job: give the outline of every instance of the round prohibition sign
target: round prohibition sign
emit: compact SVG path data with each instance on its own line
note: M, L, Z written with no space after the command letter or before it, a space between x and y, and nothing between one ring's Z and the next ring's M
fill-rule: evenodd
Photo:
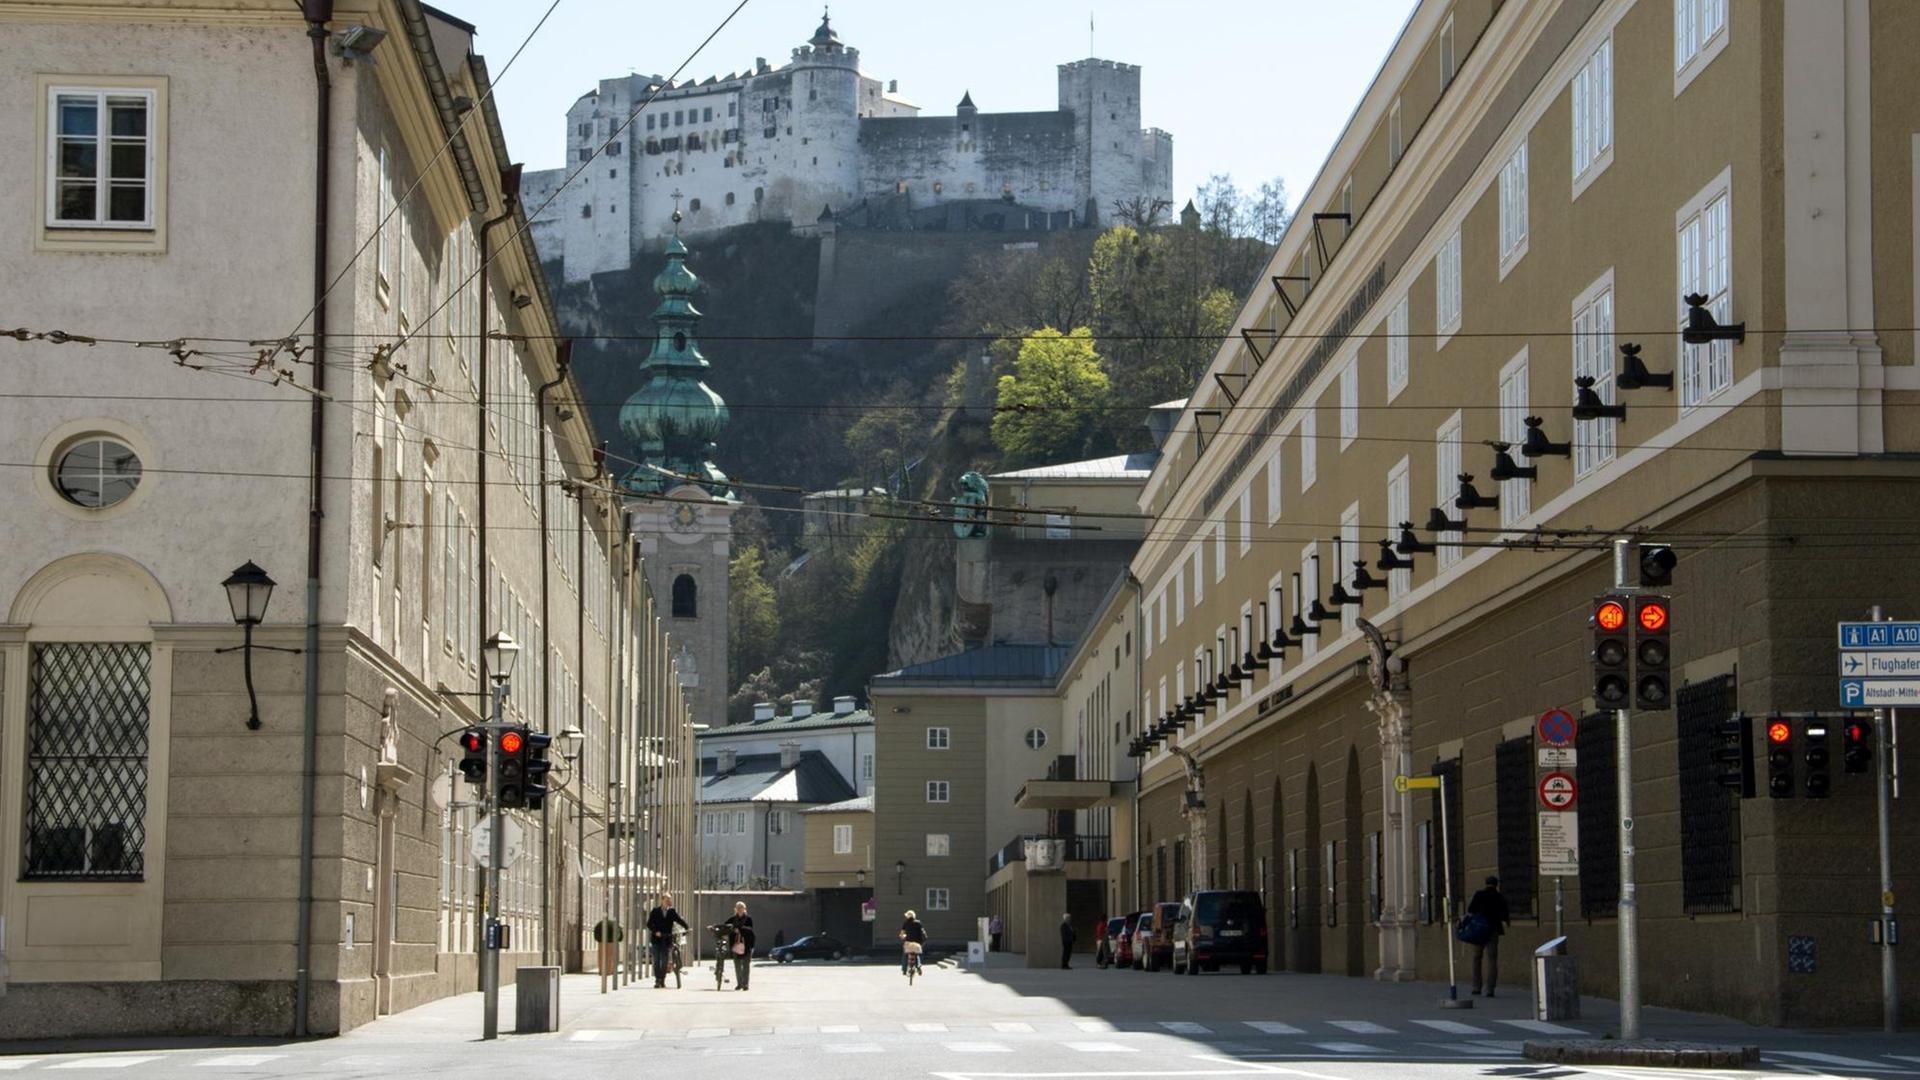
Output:
M1576 783L1573 775L1560 771L1554 771L1544 774L1539 783L1539 793L1541 804L1549 810L1564 811L1573 809L1576 801Z
M1543 713L1537 724L1537 731L1542 741L1552 747L1564 747L1573 744L1577 731L1577 723L1572 713L1567 710L1556 708Z

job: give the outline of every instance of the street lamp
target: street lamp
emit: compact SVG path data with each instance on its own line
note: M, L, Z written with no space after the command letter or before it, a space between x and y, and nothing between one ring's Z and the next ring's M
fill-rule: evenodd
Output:
M902 860L897 860L894 866L896 877L896 888L897 894L903 895L904 889L904 875L908 865Z
M249 560L234 570L222 584L227 593L231 612L235 623L243 627L243 644L237 648L243 650L243 671L250 704L250 714L246 725L249 730L258 730L261 726L256 695L251 674L252 628L261 623L276 583L261 567ZM273 647L276 651L297 652L301 650ZM230 647L214 650L219 653L235 651Z
M507 632L499 631L492 635L483 646L484 661L491 676L496 685L503 688L510 678L520 650L518 643ZM500 689L498 696L504 697L504 689Z
M584 904L585 880L584 845L585 837L584 826L587 814L583 786L574 792L576 812L576 837L575 858L580 869L576 876L576 914L579 929L584 930L585 909ZM568 775L565 782L556 786L564 789L573 782L576 775L576 766L585 736L577 724L569 724L554 737L568 768ZM601 973L603 993L607 974L604 969ZM608 884L610 889L613 875L608 873Z

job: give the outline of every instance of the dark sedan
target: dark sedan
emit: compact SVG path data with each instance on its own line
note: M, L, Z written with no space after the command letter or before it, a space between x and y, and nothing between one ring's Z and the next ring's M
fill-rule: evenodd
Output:
M767 955L777 962L784 963L795 960L812 959L840 960L849 955L851 949L843 942L826 934L814 934L800 938L792 943L772 948Z

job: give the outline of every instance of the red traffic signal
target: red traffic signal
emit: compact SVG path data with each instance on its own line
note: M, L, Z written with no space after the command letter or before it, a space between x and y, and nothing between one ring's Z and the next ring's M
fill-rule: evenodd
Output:
M1790 742L1792 735L1791 725L1787 721L1777 719L1770 722L1767 729L1767 736L1769 743L1778 745Z
M1600 602L1595 611L1594 622L1598 629L1610 633L1620 630L1626 623L1626 608L1620 601L1609 598Z
M463 753L459 766L464 778L468 783L478 785L485 782L488 771L488 746L486 730L478 728L468 728L461 733L459 740Z
M463 749L470 753L484 750L486 746L484 733L478 730L471 729L463 733L461 740Z
M523 747L523 737L517 730L508 730L501 735L500 746L502 754L518 754Z
M1636 620L1641 630L1652 632L1663 632L1667 626L1669 618L1669 610L1667 604L1662 599L1649 599L1644 601L1637 607Z
M1848 721L1843 727L1843 762L1845 771L1849 773L1863 773L1868 772L1872 754L1871 744L1875 733L1871 722L1856 719Z

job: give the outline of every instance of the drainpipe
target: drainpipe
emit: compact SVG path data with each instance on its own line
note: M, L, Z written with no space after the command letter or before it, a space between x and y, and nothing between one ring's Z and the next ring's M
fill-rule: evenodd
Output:
M491 255L490 244L491 229L514 219L518 195L516 186L502 191L503 210L499 216L484 221L479 232L478 300L480 307L480 331L476 355L478 378L475 443L477 478L477 528L478 536L476 573L479 579L477 602L478 640L474 644L479 661L480 687L491 686L484 642L498 628L487 626L491 574L488 569L488 510L487 417L489 398L489 286ZM475 934L475 955L484 961L484 935ZM484 896L476 911L485 911L495 898Z
M324 395L326 363L328 236L330 191L331 83L326 52L327 24L333 17L333 0L305 0L303 7L312 49L316 96L315 131L313 303L313 377L310 413L310 453L302 751L301 821L299 853L293 1037L305 1038L308 1034L311 968L316 767L319 700L319 638L323 505Z
M559 343L556 377L536 389L536 418L540 444L537 459L537 507L539 519L540 613L541 642L540 665L543 696L539 710L541 731L551 734L550 695L544 689L551 686L550 639L549 497L547 468L548 430L544 401L548 392L566 380L571 357L571 341L563 340ZM542 964L551 964L553 951L551 917L552 881L543 881L541 895ZM544 856L549 846L549 813L543 800L540 810L540 824ZM551 875L551 859L543 858L543 874ZM575 796L584 810L584 800L576 789Z
M576 681L576 723L585 725L585 619L586 605L585 576L587 572L585 536L587 532L585 514L586 496L583 492L576 497L576 565L578 569L575 584L577 602L576 619L576 668L580 673ZM579 794L581 799L578 846L580 850L576 852L576 915L584 930L584 856L585 784L583 779ZM614 821L612 787L603 788L602 812L603 832L610 833ZM610 737L607 741L607 752L611 754L614 740ZM604 775L611 780L612 774L610 769ZM598 482L597 474L588 483Z
M1130 824L1131 863L1134 881L1127 883L1133 897L1133 907L1140 909L1145 906L1141 899L1139 885L1144 873L1141 861L1139 811L1139 802L1142 785L1141 776L1144 757L1135 758L1135 773L1132 795L1132 818ZM1134 622L1140 639L1134 642L1133 655L1136 694L1145 694L1143 660L1146 635L1152 631L1146 624L1141 602L1143 589L1140 580L1129 570L1127 574L1128 583L1134 594ZM1148 719L1144 711L1138 716L1137 729L1143 731ZM1153 902L1158 903L1163 898L1156 896Z

